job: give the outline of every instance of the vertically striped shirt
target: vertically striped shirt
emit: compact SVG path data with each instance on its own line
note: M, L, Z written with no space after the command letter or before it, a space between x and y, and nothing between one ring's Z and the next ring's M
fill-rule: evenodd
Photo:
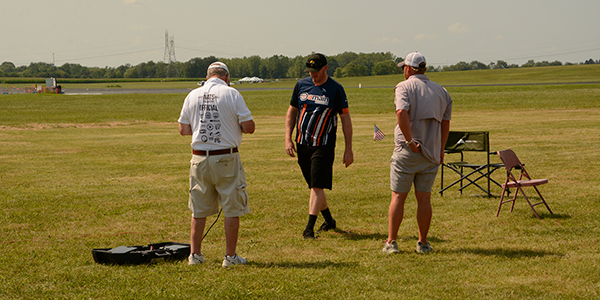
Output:
M298 81L294 89L290 104L300 110L297 119L296 129L297 133L296 140L298 144L310 146L324 146L331 145L335 147L337 126L337 114L349 113L347 97L343 88L338 82L329 77L325 83L319 86L314 85L311 77L307 77Z

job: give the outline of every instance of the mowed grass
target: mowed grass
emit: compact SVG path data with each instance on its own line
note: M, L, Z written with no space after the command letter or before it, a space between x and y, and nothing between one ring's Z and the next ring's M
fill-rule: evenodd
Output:
M190 214L187 203L190 138L179 136L176 122L185 94L81 95L0 95L0 299L62 298L125 299L426 299L591 299L600 297L600 186L600 84L569 85L448 88L455 102L451 130L489 130L492 150L513 149L535 178L548 178L550 183L539 188L554 212L551 216L541 205L536 207L543 220L537 220L521 196L511 214L507 204L496 218L500 189L493 186L491 199L471 187L460 196L456 188L432 197L434 214L429 238L436 252L425 256L414 253L417 236L414 195L408 197L404 222L400 228L399 255L384 255L381 251L387 232L387 210L389 203L389 160L393 147L393 89L348 89L354 132L354 165L344 169L340 159L344 147L340 128L333 189L327 193L330 207L341 231L321 233L315 241L303 241L301 234L307 219L309 193L295 160L283 152L285 113L289 104L290 91L242 91L258 125L255 135L245 135L241 151L249 185L251 213L242 217L238 253L249 259L249 265L221 269L225 243L222 218L210 232L202 248L208 263L190 268L184 260L132 266L99 265L92 260L91 249L172 241L188 243ZM373 123L388 136L382 141L373 142ZM468 160L483 160L483 155L470 153ZM501 169L493 177L502 181ZM536 201L534 191L525 190Z

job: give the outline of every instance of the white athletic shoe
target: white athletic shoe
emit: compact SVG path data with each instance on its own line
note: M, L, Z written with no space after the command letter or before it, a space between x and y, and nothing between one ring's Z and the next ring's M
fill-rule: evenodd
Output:
M222 265L223 268L225 268L238 264L246 264L247 262L248 261L244 258L236 254L232 257L227 255L225 255Z
M189 265L193 265L200 264L205 262L205 259L203 255L201 254L199 254L191 253L188 258L188 263Z
M397 242L395 240L390 243L389 243L386 241L385 245L382 251L387 254L398 253L400 252L398 248Z
M416 252L418 253L427 254L433 251L433 249L429 243L423 244L422 242L418 241L417 244Z

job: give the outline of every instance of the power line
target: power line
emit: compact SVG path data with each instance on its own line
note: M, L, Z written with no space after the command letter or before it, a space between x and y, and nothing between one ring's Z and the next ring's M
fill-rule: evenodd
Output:
M84 60L100 58L109 57L113 57L131 54L137 53L141 53L153 51L160 50L160 48L154 48L150 49L147 49L130 51L126 52L117 53L101 55L94 56L78 57L64 58L66 59L56 60L59 62L64 62L76 60Z

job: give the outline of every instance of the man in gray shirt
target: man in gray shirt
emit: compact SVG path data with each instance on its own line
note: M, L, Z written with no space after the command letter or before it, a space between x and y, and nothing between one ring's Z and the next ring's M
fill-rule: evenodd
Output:
M440 165L443 161L443 147L448 137L452 106L452 99L446 90L440 85L432 81L424 74L427 70L425 57L418 52L410 52L398 66L403 68L405 80L399 83L395 89L395 103L397 119L397 124L395 130L395 149L391 159L390 172L392 195L389 210L389 232L383 252L388 253L395 253L399 252L396 240L403 217L404 211L404 204L413 183L418 206L417 211L417 220L419 232L419 238L416 252L421 253L428 253L434 250L426 239L432 218L431 197L431 191Z

